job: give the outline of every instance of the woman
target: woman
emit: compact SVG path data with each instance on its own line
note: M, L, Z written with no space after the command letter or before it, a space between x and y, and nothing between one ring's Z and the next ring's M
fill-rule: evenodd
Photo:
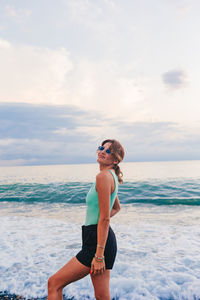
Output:
M122 184L122 173L118 165L124 159L124 149L118 141L109 139L108 140L104 140L97 150L97 161L99 164L100 172L96 177L96 183L93 184L87 195L86 202L87 207L85 225L82 226L82 250L58 271L48 279L48 300L62 300L62 291L65 286L84 277L90 273L91 278L93 285L96 299L110 300L109 282L110 276L110 271L112 268L114 263L117 250L117 247L115 235L110 226L110 217L114 216L120 209L119 199L117 195L118 189L118 182Z

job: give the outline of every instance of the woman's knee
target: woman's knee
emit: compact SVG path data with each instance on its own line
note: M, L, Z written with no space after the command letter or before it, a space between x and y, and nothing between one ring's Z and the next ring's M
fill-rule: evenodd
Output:
M49 277L48 282L48 290L59 290L59 286L58 288L57 283L55 275L51 275L53 276Z
M48 289L53 289L55 285L55 283L54 276L52 276L48 278Z

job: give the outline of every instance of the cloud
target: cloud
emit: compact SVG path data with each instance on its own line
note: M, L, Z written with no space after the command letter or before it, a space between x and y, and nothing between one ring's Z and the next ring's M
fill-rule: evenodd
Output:
M98 2L90 0L62 0L66 7L66 12L69 21L75 24L79 24L85 28L89 29L91 32L95 32L99 34L107 33L114 30L112 19L114 11L116 4L115 2L110 0L106 0Z
M192 8L191 2L190 4L188 4L190 3L186 4L182 6L178 9L178 16L182 19L183 19L191 12Z
M116 118L119 120L134 122L140 121L149 122L153 120L172 121L177 121L185 122L187 112L187 108L180 113L180 105L179 101L180 93L173 99L174 109L173 114L168 104L168 96L158 82L157 75L149 73L149 76L137 70L141 70L141 61L137 60L131 59L128 64L112 59L87 59L82 56L75 57L69 52L67 48L58 48L52 49L45 47L28 46L23 44L14 44L4 39L0 39L0 77L1 87L0 102L10 103L17 102L21 102L38 105L38 104L53 105L73 105L80 109L92 112L97 111L104 115L104 118ZM162 76L166 86L173 90L187 85L185 80L186 74L179 70L172 78L173 70L170 78L170 73ZM191 123L198 118L197 109L192 108L190 119L187 118ZM186 89L189 96L190 90L192 89ZM184 99L188 96L184 94ZM193 96L191 101L195 101ZM163 99L162 102L157 99Z
M1 125L0 138L18 139L37 139L54 140L58 135L62 138L66 139L69 134L72 135L77 128L77 124L85 125L87 123L89 127L91 122L94 122L94 118L98 117L98 113L96 116L92 117L89 113L79 110L75 107L67 106L35 105L31 105L23 103L2 103L0 106L0 123Z
M0 40L0 51L7 49L10 49L11 45L8 41L1 39Z
M21 103L11 103L7 104L3 102L0 106L0 146L0 161L19 161L24 164L39 164L74 163L94 160L95 153L92 147L94 143L95 137L90 134L80 130L81 126L92 126L95 118L96 122L96 126L99 126L97 121L101 117L97 114L92 116L90 113L79 110L75 107L68 106L32 105ZM88 150L86 151L81 151L82 147Z
M186 75L185 71L178 69L180 70L176 69L178 70L172 70L167 72L162 75L163 83L164 81L165 85L173 89L176 89L184 87L187 85L186 79Z
M126 118L130 117L130 109L131 111L131 118L136 118L138 112L139 116L139 110L136 104L143 100L142 89L143 81L136 77L127 76L116 64L111 61L93 62L82 60L75 66L68 79L68 85L70 88L70 98L73 104L83 109L100 111L104 116L109 117L112 113L112 117L120 116Z
M17 15L17 13L14 7L9 5L6 5L5 8L5 10L7 14L8 15L12 17L16 17Z
M126 153L128 161L141 161L182 160L199 159L200 157L199 153L200 149L200 130L196 128L196 133L194 128L185 127L177 123L173 122L134 122L127 124L118 124L118 128L119 130L118 135L122 137L123 144L125 145Z
M16 142L14 141L17 141L17 139L12 139L14 138L10 139L12 138L2 138L4 139L0 139L0 146L7 146L12 144Z
M6 166L4 167L11 166L19 166L26 165L27 161L24 159L18 159L14 160L10 159L11 160L0 160L0 165L1 167ZM30 164L30 161L29 162Z
M33 105L21 103L13 103L7 104L0 104L0 165L31 165L54 164L77 163L96 163L96 148L101 141L107 138L114 138L120 141L126 150L126 156L125 161L141 161L162 160L185 159L199 159L200 147L200 130L183 128L179 124L171 122L125 122L119 121L113 118L106 118L102 115L96 112L90 112L82 110L72 106Z
M5 40L0 39L0 63L1 67L0 72L1 92L0 101L3 102L14 101L18 102L37 103L47 103L49 104L59 102L59 98L61 98L61 104L63 99L67 97L67 87L65 86L67 74L72 70L73 66L72 62L70 61L69 54L64 47L54 50L47 48L36 47L24 45L14 45Z
M5 8L6 15L10 17L16 21L18 22L22 22L26 20L32 13L33 12L29 9L25 9L23 8L17 9L12 5L6 5Z
M103 1L107 4L106 5L113 7L117 6L116 5L116 1L110 0L105 0Z
M142 78L130 74L130 70L127 71L117 64L110 60L102 61L91 61L84 59L73 61L69 52L64 48L53 49L23 45L14 45L5 40L0 39L0 63L1 67L0 72L1 91L0 102L25 102L30 104L73 105L84 110L94 111L98 111L109 117L111 111L113 117L117 116L123 118L135 119L141 116L142 109L137 105L143 101L143 93L145 82Z

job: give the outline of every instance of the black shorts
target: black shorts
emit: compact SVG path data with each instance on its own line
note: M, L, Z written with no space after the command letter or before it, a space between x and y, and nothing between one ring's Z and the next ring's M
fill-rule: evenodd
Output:
M96 252L97 242L97 224L93 224L95 225L82 226L82 249L76 256L77 259L84 265L88 267L91 267L91 263L94 257ZM108 236L107 239L104 252L106 269L112 269L113 267L117 251L117 244L115 235L111 227L109 226Z

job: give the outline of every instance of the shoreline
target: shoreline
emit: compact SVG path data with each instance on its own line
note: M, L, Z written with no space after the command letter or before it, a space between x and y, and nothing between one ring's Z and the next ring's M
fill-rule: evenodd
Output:
M20 295L12 294L11 294L6 291L2 292L1 290L0 293L0 300L46 300L47 298L47 296L40 298L41 297L33 298L29 298L29 297L27 298ZM63 300L79 300L75 298L74 297L70 298L65 298L67 297L63 295ZM111 300L119 300L118 298L114 298ZM87 299L89 300L88 297ZM200 299L196 299L199 300L200 300Z
M40 300L45 300L46 298L47 297L39 298L27 298L20 295L12 294L11 294L6 291L0 291L0 300L34 300L32 299L37 300L35 299Z
M12 294L11 294L6 291L2 292L1 290L0 292L0 300L46 300L47 298L47 296L43 297L39 297L35 298L29 297L31 298L27 297L27 298L20 295ZM66 298L63 294L63 300L77 300L73 297L74 298Z

